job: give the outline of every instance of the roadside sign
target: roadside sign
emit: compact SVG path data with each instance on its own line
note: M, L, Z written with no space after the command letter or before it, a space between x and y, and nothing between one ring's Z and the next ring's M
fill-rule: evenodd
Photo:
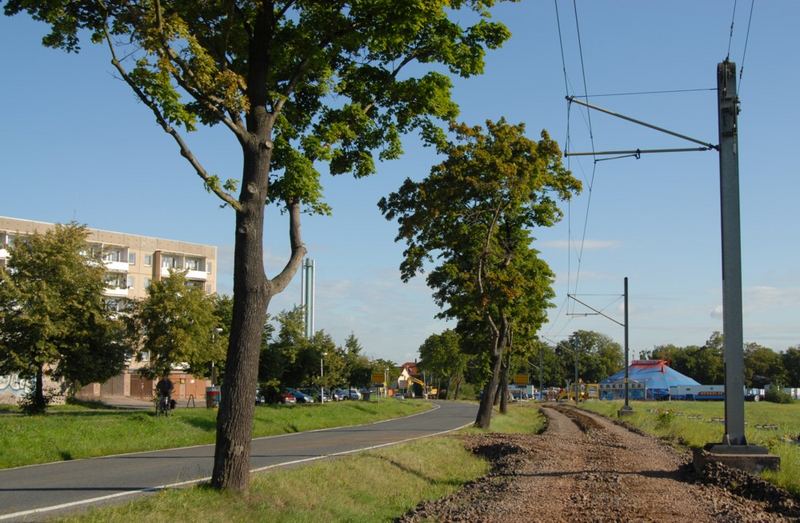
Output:
M516 374L514 377L514 384L517 385L526 385L528 384L528 380L529 378L527 374Z
M384 383L385 376L383 372L376 372L372 374L372 383L374 384L378 384L383 385Z

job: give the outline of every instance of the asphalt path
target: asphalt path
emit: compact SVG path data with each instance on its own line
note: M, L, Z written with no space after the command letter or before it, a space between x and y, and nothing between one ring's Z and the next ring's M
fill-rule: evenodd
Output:
M124 501L134 495L201 482L209 479L212 471L214 444L166 450L135 453L30 466L0 470L0 521L39 521L46 517L83 508L88 505ZM477 406L472 404L449 402L436 402L432 410L406 417L369 424L288 434L253 439L251 449L251 470L255 472L337 456L448 432L474 422Z

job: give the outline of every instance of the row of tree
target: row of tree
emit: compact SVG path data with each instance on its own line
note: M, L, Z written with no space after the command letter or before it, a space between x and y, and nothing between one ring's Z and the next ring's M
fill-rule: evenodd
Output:
M102 382L119 373L132 358L149 357L139 372L151 378L167 375L178 365L195 376L210 377L213 368L219 378L224 378L226 353L232 318L233 300L228 296L208 295L201 288L188 285L184 273L172 272L168 277L151 283L145 300L125 302L122 308L109 308L103 295L105 272L100 253L88 248L86 226L71 223L57 226L44 233L19 238L11 247L8 266L0 269L0 374L16 374L35 382L25 409L33 413L44 412L49 399L45 390L46 377L67 384L72 392L91 382ZM395 375L395 363L385 360L369 361L355 335L351 334L341 348L322 330L308 340L303 334L303 312L298 309L277 315L277 328L268 320L263 329L259 377L267 390L275 392L286 386L368 386L375 370L389 369ZM320 360L325 367L324 378L320 378Z
M298 308L279 313L276 318L276 325L269 321L265 326L259 365L259 381L261 390L269 401L277 401L279 392L286 387L324 387L328 389L339 387L370 387L373 373L388 374L389 381L397 378L396 363L383 359L369 359L363 352L363 347L352 332L346 339L343 346L337 346L330 335L322 330L318 331L310 338L305 337L303 311Z
M644 357L670 360L672 368L704 384L720 384L724 382L723 337L721 333L715 331L702 346L692 345L687 346L665 345L655 347L652 351L646 352ZM745 386L761 388L768 384L800 387L800 345L791 347L780 354L770 348L751 342L744 345L744 357Z
M607 336L593 331L578 330L554 347L538 341L519 346L509 353L507 381L514 374L528 374L531 383L540 383L545 387L561 387L577 378L585 382L597 382L622 368L624 360L622 348ZM489 362L483 353L474 351L471 343L461 337L457 330L448 330L442 333L429 336L419 348L420 368L439 378L439 382L448 390L448 397L457 398L462 384L468 383L482 387L492 378Z
M597 383L623 368L624 358L622 347L608 336L594 331L578 330L554 346L541 342L530 343L513 351L509 360L510 374L527 374L531 383L548 387L562 387L577 380L587 383ZM447 330L442 333L429 336L419 348L420 368L439 378L438 383L448 390L448 398L457 398L460 390L465 383L484 387L491 375L487 360L482 353L475 353L471 343L461 337L457 330ZM715 331L702 346L688 346L662 345L642 354L643 359L668 359L672 368L704 384L724 384L723 349L723 337ZM761 388L768 384L800 387L800 346L792 347L781 353L755 343L747 343L744 354L746 386Z

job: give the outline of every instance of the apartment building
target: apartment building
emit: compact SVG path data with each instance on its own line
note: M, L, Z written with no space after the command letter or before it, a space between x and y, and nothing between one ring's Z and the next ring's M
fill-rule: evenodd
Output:
M217 248L213 246L89 228L89 248L100 255L106 269L106 287L104 292L110 309L122 309L126 300L145 299L150 283L167 276L173 271L186 271L187 284L204 289L206 293L216 293ZM83 388L79 396L86 398L95 398L107 395L139 397L146 400L152 397L153 386L151 382L140 377L135 371L141 364L132 359L128 369L122 374L102 384L93 384ZM9 256L8 247L19 237L35 233L44 233L55 224L0 216L0 267L6 266ZM207 381L177 371L172 377L177 398L202 398Z

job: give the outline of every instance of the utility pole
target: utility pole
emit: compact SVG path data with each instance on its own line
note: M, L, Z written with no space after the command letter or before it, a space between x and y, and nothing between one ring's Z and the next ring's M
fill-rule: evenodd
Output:
M735 64L727 60L717 65L717 81L718 103L721 214L723 322L725 375L725 431L723 445L747 445L744 429L743 352L741 261L739 180L738 163L738 130L737 119L739 104L737 93Z
M544 401L543 390L544 392L543 385L543 357L544 349L540 345L539 356L539 397L540 401Z
M312 337L315 331L315 261L306 257L302 266L301 283L301 308L304 314L305 335L308 340Z
M725 377L725 433L721 444L706 446L714 460L757 473L766 468L777 469L780 459L776 456L768 454L767 448L747 444L744 427L744 376L742 310L741 253L738 158L738 122L739 102L736 83L736 65L727 59L717 65L718 123L719 144L714 145L582 102L574 97L567 97L568 101L689 141L702 146L697 148L612 151L604 151L588 153L573 153L565 152L565 156L628 154L639 158L641 154L648 153L718 150L720 161L720 196L722 255L723 324ZM704 458L702 454L695 454L695 466L702 465Z
M628 277L624 277L624 360L625 369L624 384L624 405L617 414L621 416L632 414L633 410L629 404L629 325L628 302Z

